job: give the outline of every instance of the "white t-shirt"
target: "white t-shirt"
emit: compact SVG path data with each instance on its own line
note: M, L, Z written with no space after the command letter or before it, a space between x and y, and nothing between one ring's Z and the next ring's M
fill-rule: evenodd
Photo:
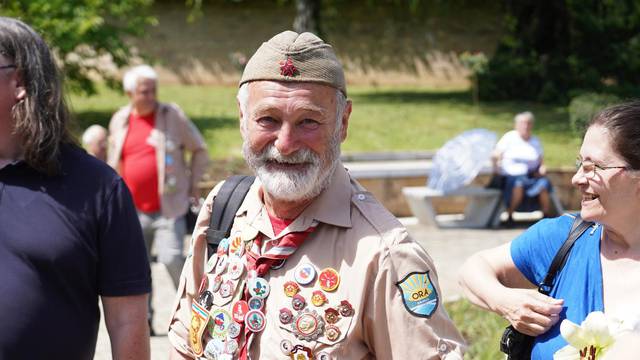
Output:
M510 130L500 139L496 145L496 149L502 154L501 167L501 174L515 176L524 175L531 171L535 170L540 166L543 153L543 149L539 140L536 136L531 136L528 141L523 139L516 130Z

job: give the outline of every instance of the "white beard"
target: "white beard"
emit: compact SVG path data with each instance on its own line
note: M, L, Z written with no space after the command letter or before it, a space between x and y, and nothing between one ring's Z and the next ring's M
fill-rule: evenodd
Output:
M326 154L321 156L306 148L287 156L280 154L273 144L267 145L261 153L254 153L246 139L243 144L243 155L248 165L256 174L262 183L264 190L276 199L287 201L300 201L313 198L320 194L329 184L332 176L338 163L337 159L340 152L340 139L332 139ZM304 168L288 170L282 169L268 169L272 163L297 164Z

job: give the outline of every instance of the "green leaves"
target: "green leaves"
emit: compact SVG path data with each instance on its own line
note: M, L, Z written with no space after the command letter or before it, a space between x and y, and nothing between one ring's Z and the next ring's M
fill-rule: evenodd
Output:
M116 84L115 77L117 69L129 63L133 56L130 46L126 43L127 38L143 36L147 27L155 25L158 21L148 13L153 0L0 0L0 15L18 18L30 25L46 40L60 62L61 69L70 88L88 94L95 94L94 79L101 78L112 84Z

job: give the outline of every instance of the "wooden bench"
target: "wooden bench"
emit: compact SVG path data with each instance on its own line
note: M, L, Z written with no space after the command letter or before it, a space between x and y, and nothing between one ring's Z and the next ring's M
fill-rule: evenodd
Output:
M412 212L421 224L432 225L440 227L460 227L483 228L493 225L497 210L501 202L501 191L497 189L492 189L479 186L467 186L445 193L425 187L404 187L402 191ZM440 199L454 196L463 196L469 199L464 211L464 217L460 220L439 220L432 203L433 199Z

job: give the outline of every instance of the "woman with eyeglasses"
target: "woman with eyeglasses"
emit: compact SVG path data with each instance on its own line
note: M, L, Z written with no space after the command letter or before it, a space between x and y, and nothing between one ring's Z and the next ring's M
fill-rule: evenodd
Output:
M531 359L552 359L554 354L568 344L560 333L560 323L565 318L579 325L592 311L603 311L608 316L626 319L637 318L640 313L638 305L640 297L640 100L607 108L595 116L589 124L576 164L577 170L571 181L582 194L580 217L585 221L592 223L570 248L567 259L554 278L547 297L536 290L543 281L555 256L568 237L575 215L566 214L557 218L541 220L510 243L477 253L467 260L462 269L460 283L470 301L507 319L516 330L523 334L534 336ZM579 350L588 355L591 350L587 347Z

